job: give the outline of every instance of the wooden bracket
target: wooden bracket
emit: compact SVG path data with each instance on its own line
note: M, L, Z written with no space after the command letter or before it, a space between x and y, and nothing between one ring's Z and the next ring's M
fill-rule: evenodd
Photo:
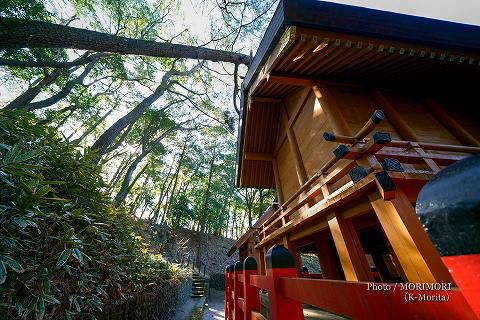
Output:
M396 185L395 184L388 173L389 172L383 171L379 172L374 173L376 183L383 199L386 200L394 198L395 196Z

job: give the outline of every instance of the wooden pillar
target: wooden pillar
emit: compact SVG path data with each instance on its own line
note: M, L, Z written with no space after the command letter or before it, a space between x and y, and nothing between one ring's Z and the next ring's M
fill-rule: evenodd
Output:
M244 297L243 292L243 283L238 280L238 275L243 275L243 264L240 262L236 262L234 266L234 271L233 273L234 277L233 281L234 285L233 306L233 320L237 320L245 318L244 317L244 313L239 304L239 299L241 299Z
M355 230L352 230L353 226L349 224L340 217L340 215L334 212L327 215L327 221L340 259L345 276L347 281L373 281L366 259L365 254L362 249L357 235L356 234Z
M315 95L327 117L330 124L334 133L347 136L352 136L351 130L341 113L340 109L338 105L326 86L320 83L316 83L312 85L312 89Z
M284 296L281 288L280 279L282 277L297 277L297 271L295 267L293 257L287 249L281 245L275 245L268 250L266 258L267 269L266 276L270 315L271 320L304 320L302 304L299 302L291 299Z
M446 112L439 103L430 98L426 98L424 101L429 110L454 137L463 144L469 146L480 147L480 142L467 131L453 118Z
M243 263L243 281L244 303L244 320L252 320L252 311L259 311L260 309L259 289L257 287L250 285L250 275L258 275L258 266L255 258L250 256L245 259Z
M274 175L275 182L278 199L280 206L284 203L284 197L283 190L280 178L280 176L278 168L278 164L275 157L274 159L273 157L272 163L271 161Z
M426 283L441 282L453 282L453 281L447 269L443 263L437 251L429 239L416 215L415 210L402 190L397 190L395 199L388 200L384 200L378 192L369 196L370 201L385 234L402 268L407 282L422 282Z
M317 256L319 260L323 278L326 279L331 279L335 280L339 279L339 278L335 263L328 249L325 239L317 239L315 243L316 248L317 252Z

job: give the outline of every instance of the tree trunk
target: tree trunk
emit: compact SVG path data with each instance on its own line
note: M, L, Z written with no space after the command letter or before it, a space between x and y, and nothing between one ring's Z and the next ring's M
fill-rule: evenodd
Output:
M159 195L157 203L151 212L148 218L150 225L157 221L161 206L162 202L163 202L164 194L167 188L167 182L170 178L170 175L173 167L173 163L176 161L173 158L172 163L169 167L166 177L162 183L160 189L160 195Z
M72 144L77 144L79 143L92 132L113 112L113 109L111 109L106 113L99 119L90 127L78 138L73 141L72 140Z
M7 109L12 109L21 108L27 105L45 88L57 80L64 70L57 69L47 74L39 83L38 83L21 94L11 102L4 107Z
M97 164L100 159L107 151L108 147L112 144L116 137L121 134L122 131L130 125L136 122L150 105L163 95L167 88L167 85L173 73L169 71L164 75L160 84L152 94L146 98L127 114L118 120L105 131L94 143L91 148L93 151L97 151Z
M202 250L201 250L204 240L206 224L206 219L208 208L208 204L210 193L211 182L214 170L215 150L214 148L210 164L209 176L208 178L207 187L205 195L203 207L201 212L200 221L200 228L198 246L197 248L196 265L200 269Z
M69 80L62 89L61 91L50 97L44 100L27 104L28 105L23 105L17 108L24 108L30 111L35 110L46 108L51 106L68 96L75 86L75 85L83 83L83 81L87 75L91 72L97 60L91 62L86 66L84 71L76 78Z
M153 149L160 141L170 133L178 128L178 124L170 128L164 132L154 141L137 157L129 167L124 177L121 187L114 200L115 207L119 207L123 202L127 196L132 187L131 182L132 177L135 170L140 163Z
M174 174L174 179L172 191L171 191L169 199L166 204L166 206L164 212L164 216L167 217L170 209L171 204L174 198L175 193L179 175L184 157L187 149L187 140L185 140L183 145L181 154L180 155L178 163L177 168Z
M231 52L200 47L127 38L94 31L66 26L59 25L46 22L22 19L8 18L0 18L0 36L2 48L65 48L87 50L99 52L109 52L123 54L129 54L159 57L182 58L201 60L230 62L236 64L244 64L248 66L251 61L251 57L247 55Z
M259 208L258 217L256 218L260 218L263 213L264 197L264 191L263 189L259 189L259 203L260 201Z
M58 69L54 70L45 76L42 80L32 87L28 89L23 93L4 107L10 109L22 108L31 103L34 99L40 92L58 79L60 75L64 72L72 73L78 68L77 66L91 62L107 54L99 53L93 54L85 53L80 57L70 62L65 62L65 64L69 64L75 68L66 71L63 69ZM2 65L2 60L0 60L0 65ZM1 43L0 47L2 47Z

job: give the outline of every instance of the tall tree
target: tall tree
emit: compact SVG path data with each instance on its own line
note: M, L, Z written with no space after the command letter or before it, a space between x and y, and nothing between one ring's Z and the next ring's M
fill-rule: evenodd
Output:
M189 75L195 72L201 65L201 63L186 71L179 71L175 70L175 64L173 64L172 68L164 74L160 83L153 93L140 102L136 107L109 127L94 143L91 148L93 150L97 153L98 161L108 150L108 148L113 142L122 132L126 128L137 121L148 108L167 91L168 88L172 85L170 81L172 77Z
M210 190L214 169L216 153L215 146L213 150L209 165L209 173L207 182L207 186L205 192L204 200L202 209L200 213L200 228L197 249L196 261L196 265L199 269L201 267L202 251L203 241L204 243L206 224L208 211L208 207L210 196Z
M161 134L155 139L153 141L142 147L142 151L129 166L124 177L120 190L117 194L114 201L116 207L120 206L125 199L129 191L132 187L130 183L134 172L137 167L148 154L167 136L171 133L178 129L183 124L176 124L165 131Z

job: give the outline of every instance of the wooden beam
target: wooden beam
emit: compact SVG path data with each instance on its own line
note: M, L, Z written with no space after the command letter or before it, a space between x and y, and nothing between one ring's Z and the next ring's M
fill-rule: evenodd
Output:
M289 250L293 257L295 265L295 267L297 271L297 275L301 275L301 269L302 267L300 254L299 254L295 244L289 237L290 236L285 235L283 238L283 243L285 247Z
M319 83L315 83L311 86L313 91L322 108L326 114L330 124L335 134L338 134L348 136L353 136L350 128L346 122L341 112L338 104L325 85Z
M271 153L259 153L249 152L245 152L244 155L244 159L248 160L261 161L271 161L274 159Z
M424 101L426 105L431 112L452 135L456 138L463 144L474 147L480 147L480 142L467 131L451 116L445 111L439 103L434 100L430 98L426 98L422 101Z
M290 236L290 240L295 241L311 235L323 230L324 230L329 227L328 226L327 222L325 220L321 220L323 221L313 223L307 227L298 232L295 233Z
M280 104L284 103L282 99L266 97L256 96L252 96L251 95L250 100L252 103L260 102L258 103L267 103Z
M330 253L325 239L320 238L316 240L315 245L320 265L322 271L322 275L324 279L331 279L335 280L339 279L338 271L335 263L333 255ZM325 225L326 223L328 228L327 222L325 220Z
M278 134L277 143L273 154L276 156L278 153L287 135L287 129L293 126L295 123L299 115L303 109L310 96L310 92L307 91L303 99L302 98L302 103L298 105L291 116L289 117L286 111L286 106L287 105L283 104L283 108L284 112L282 112L282 121L284 121L285 128L281 133L279 130Z
M311 93L310 91L307 91L303 99L302 98L302 103L298 105L298 107L294 110L293 114L289 117L288 125L289 127L293 127L298 117L304 108L306 104L306 103L310 97Z
M284 217L287 217L295 212L303 206L308 203L317 196L323 193L325 198L327 197L324 192L324 190L329 188L324 186L327 184L334 183L342 178L355 164L354 162L348 162L342 166L337 168L325 177L316 185L303 197L299 199L298 203L290 207L281 213L280 216L273 215L264 221L264 225L269 224L265 229L268 229L277 222ZM302 190L305 185L293 195L284 203L284 207L288 205L299 195L303 192ZM328 191L327 195L331 194Z
M282 185L278 168L278 164L275 157L272 160L272 165L273 169L276 188L277 193L280 206L285 202Z
M374 88L370 90L370 95L375 103L384 113L391 124L394 128L404 140L414 141L418 141L416 134L413 131L405 122L395 108L381 92L378 88Z
M349 203L345 206L341 207L338 211L338 212L344 220L345 219L350 219L367 213L372 211L373 209L370 202L367 198L362 197L362 198L357 199L353 202Z
M271 73L267 75L267 82L279 84L285 84L297 86L307 86L307 87L311 86L315 79L302 76L296 76L284 74L279 74Z
M422 243L419 248L417 243L425 241L426 235L422 229L424 235L419 239L414 239L420 235L417 227L411 228L414 223L420 224L420 223L411 204L401 190L398 190L395 199L389 200L385 200L377 193L368 196L370 200L375 213L390 244L403 270L407 282L426 283L442 282L446 278L439 276L438 281L432 272L432 263L436 261L439 265L436 269L443 265L439 257L427 264L426 257L432 258L433 253L428 251L435 250L432 243L430 248L428 248L428 243Z
M370 272L367 268L368 264L366 260L365 255L361 246L356 232L351 224L342 219L338 213L333 212L327 215L327 221L341 262L345 277L347 281L372 281L373 279Z
M296 139L295 134L292 128L287 128L287 136L291 152L292 153L298 178L298 179L300 186L306 183L308 179L299 147Z
M368 176L360 181L356 184L348 183L334 192L326 198L320 201L310 208L306 210L293 219L289 221L280 229L276 230L262 239L260 243L256 245L256 248L267 245L267 244L272 242L279 237L293 229L299 228L307 224L327 211L344 204L353 199L365 194L370 189L375 185L375 180L372 176Z

